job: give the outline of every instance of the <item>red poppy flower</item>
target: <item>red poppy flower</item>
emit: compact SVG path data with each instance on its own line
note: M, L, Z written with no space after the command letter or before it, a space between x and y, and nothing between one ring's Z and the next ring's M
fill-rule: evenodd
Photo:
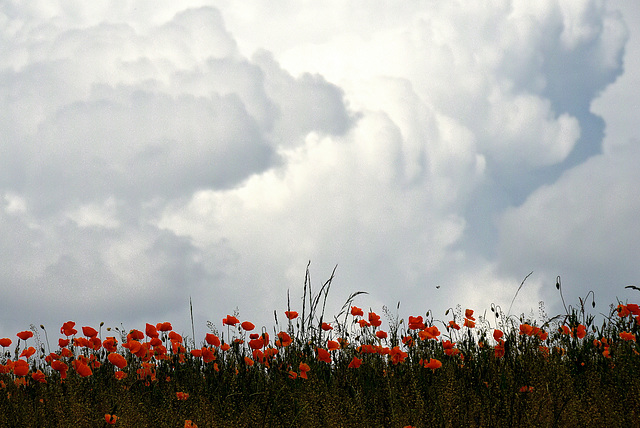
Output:
M234 326L239 323L239 320L235 317L230 315L226 315L228 316L222 320L223 325L229 325Z
M380 316L373 312L370 312L368 315L369 322L370 322L372 326L378 327L381 325L381 321Z
M292 342L292 339L289 334L283 331L282 331L277 335L279 339L275 341L276 346L280 346L285 347L289 346Z
M209 344L218 347L220 346L220 339L216 335L209 333L207 333L205 337L205 341Z
M15 361L13 365L13 371L14 375L19 376L24 376L28 374L29 370L29 365L27 361L20 359L16 361Z
M133 329L129 332L128 337L130 337L136 340L141 340L144 338L144 334L139 330L135 329Z
M326 350L322 348L317 348L317 360L322 361L327 363L331 363L331 357L330 353Z
M349 363L348 368L359 368L361 365L363 360L358 358L354 356L351 362Z
M420 362L425 368L429 368L433 371L434 371L442 366L442 364L439 360L432 358L427 362L426 360L420 360Z
M624 340L631 341L635 341L636 338L634 334L632 333L623 331L619 333L620 338Z
M420 330L425 328L424 322L422 316L415 317L411 316L409 316L408 328L412 330Z
M286 317L290 320L297 318L299 314L295 311L285 311L285 313Z
M98 331L93 328L89 326L83 326L82 329L84 335L89 338L94 337L98 335Z
M248 357L244 357L245 364L248 366L252 366L254 365L254 361L252 359Z
M467 318L465 318L464 322L464 326L470 328L474 328L475 326L475 322Z
M32 374L32 378L36 381L42 383L47 383L45 374L39 369L34 373Z
M255 325L252 323L248 321L246 321L241 323L241 326L244 330L249 331L255 329Z
M150 338L157 338L159 337L159 333L157 327L151 324L147 323L146 322L145 330L145 334Z
M1 338L0 341L0 346L5 347L9 347L12 343L11 339L7 338Z
M66 336L70 336L74 335L78 332L77 331L74 327L76 322L70 321L64 323L60 330L61 334L63 334Z
M189 398L189 394L184 392L176 392L177 399L183 401Z
M122 369L127 366L127 362L125 358L121 355L117 353L111 353L108 355L108 359L112 364L120 369Z
M329 324L325 322L322 322L321 327L322 330L325 331L333 330L333 327Z
M32 337L33 336L33 332L31 331L23 331L18 333L17 332L17 337L19 337L21 339L26 341L27 339Z
M82 377L86 377L92 375L92 371L90 367L86 364L78 360L74 360L73 363L75 369L78 374Z
M34 354L35 354L36 350L34 347L30 347L23 350L19 357L21 358L24 357L28 359L28 358Z
M375 335L380 339L386 339L387 337L387 333L385 331L379 330L380 331L376 331Z
M460 326L454 321L452 320L450 321L449 322L449 327L458 330L460 330Z
M336 350L340 348L340 344L336 341L330 340L328 340L327 344L327 348L331 351Z
M170 331L172 330L172 326L171 323L167 322L162 322L164 323L160 323L156 324L156 329L161 332L165 332Z
M501 330L495 329L493 335L494 339L498 342L502 341L503 334L504 334Z
M115 424L118 418L116 415L106 414L105 415L105 420L107 424L113 425Z
M475 321L475 318L473 316L474 311L470 309L466 309L465 312L465 317L471 320L471 321Z
M254 350L259 349L261 349L264 345L264 340L260 337L256 338L258 339L253 339L249 341L249 347Z
M355 307L357 306L352 306L351 309L351 314L354 316L364 316L364 314L361 308Z
M183 339L181 335L173 331L172 330L169 334L169 338L171 342L175 342L182 343Z

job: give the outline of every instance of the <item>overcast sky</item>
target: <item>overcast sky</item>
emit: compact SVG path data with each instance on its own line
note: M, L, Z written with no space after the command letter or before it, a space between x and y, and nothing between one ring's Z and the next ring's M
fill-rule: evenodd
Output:
M432 310L439 319L456 304L488 313L492 302L506 311L523 278L532 271L511 312L537 315L538 302L544 299L549 316L563 311L554 280L560 274L568 305L593 289L599 313L617 300L639 302L640 294L623 286L640 283L640 128L637 115L640 97L640 12L637 2L585 0L384 1L308 1L140 0L136 1L0 0L0 337L43 323L54 337L63 321L74 320L80 325L143 328L145 322L171 321L177 331L190 335L189 298L193 299L196 336L205 337L207 319L220 327L222 318L238 308L239 318L272 327L274 309L282 316L290 289L292 309L299 310L307 261L316 291L338 264L326 311L332 317L352 292L368 291L354 303L380 313L385 304L405 318Z

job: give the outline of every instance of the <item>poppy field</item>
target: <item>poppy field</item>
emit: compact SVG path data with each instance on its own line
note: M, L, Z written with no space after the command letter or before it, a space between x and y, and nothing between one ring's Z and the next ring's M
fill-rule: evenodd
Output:
M640 415L640 348L638 344L640 306L632 303L613 302L598 324L588 310L595 300L581 299L576 307L565 305L566 313L548 317L541 302L537 320L510 315L497 306L482 311L458 306L437 317L429 312L402 317L388 308L364 309L356 303L361 291L350 295L339 313L329 318L324 311L331 278L314 295L307 274L302 301L293 306L287 298L287 311L274 312L274 326L257 326L237 311L207 325L209 332L194 339L175 332L170 322L154 322L128 330L76 325L73 321L64 322L55 341L45 327L33 325L11 337L0 337L0 427L233 427L252 426L317 427L546 426L638 426ZM563 297L559 277L556 287Z

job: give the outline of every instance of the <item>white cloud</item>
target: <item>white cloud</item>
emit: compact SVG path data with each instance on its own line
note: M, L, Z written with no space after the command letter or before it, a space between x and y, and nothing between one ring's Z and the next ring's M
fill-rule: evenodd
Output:
M596 153L585 142L597 142L600 124L588 110L593 98L618 76L627 33L620 16L597 0L570 3L554 1L410 2L287 2L283 3L195 1L144 1L113 6L110 2L6 3L0 10L0 151L1 231L6 238L0 249L6 263L0 273L4 299L0 329L24 329L25 316L5 309L30 305L44 323L76 318L131 324L162 318L186 328L188 296L194 296L197 327L230 313L235 306L257 322L270 323L272 309L284 309L286 290L300 287L308 259L316 286L338 264L331 305L335 309L353 290L371 291L362 304L377 310L400 299L404 311L415 314L431 309L439 313L451 305L508 305L523 276L535 269L518 311L545 295L544 286L559 270L574 278L587 260L606 274L636 275L612 245L595 252L596 239L584 232L591 229L630 252L635 251L630 207L637 206L631 184L638 181L630 162L638 153L628 146L625 155L613 153L618 135L633 146L632 117L624 113L624 132L607 128L606 152L571 171L566 168ZM615 110L632 111L633 98L613 109L606 95L592 106L613 127ZM563 204L571 206L575 216L561 219ZM572 243L579 243L579 250L566 257ZM615 218L614 231L601 220ZM547 241L553 245L548 254L540 248Z

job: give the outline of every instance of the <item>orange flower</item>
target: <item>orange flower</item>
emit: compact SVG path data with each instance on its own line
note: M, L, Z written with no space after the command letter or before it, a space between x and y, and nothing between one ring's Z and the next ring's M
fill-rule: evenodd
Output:
M252 323L248 321L246 321L241 323L241 326L244 330L249 331L255 329L255 325Z
M295 371L289 370L288 374L290 379L296 379L298 375L297 374Z
M294 311L285 311L285 313L286 317L290 320L292 320L298 317L298 312Z
M227 325L234 326L239 323L239 320L235 317L230 315L226 315L228 316L222 320L223 325Z
M79 360L74 360L72 363L76 371L81 377L85 377L89 376L93 374L91 369L87 364L82 362Z
M225 343L221 345L220 349L223 351L228 351L230 349L230 345L227 343Z
M428 361L420 359L419 364L423 365L426 368L432 369L432 371L434 371L442 366L442 364L439 360L432 358Z
M94 337L98 335L98 331L93 328L89 326L83 326L82 329L84 335L89 338Z
M28 358L34 354L35 354L36 350L34 347L30 347L23 350L19 357L24 357L28 359Z
M407 353L401 350L400 350L399 346L394 346L389 352L390 357L393 364L396 365L399 363L403 363L406 358L408 355Z
M369 322L364 319L360 319L358 322L358 323L362 328L367 327L371 325Z
M127 375L124 371L120 370L119 370L115 372L114 375L117 380L119 380L123 379L127 377Z
M139 330L135 329L133 329L129 332L128 337L129 339L129 337L136 340L141 340L144 338L144 334Z
M63 334L66 336L70 336L74 335L78 332L77 331L74 327L76 322L70 321L64 323L60 330L61 334Z
M51 368L55 370L62 373L62 372L66 372L68 369L68 365L63 362L59 360L53 360L51 363Z
M29 370L29 365L27 361L19 359L13 363L13 371L14 375L19 376L24 376L28 374Z
M33 332L26 330L28 331L24 331L17 333L17 337L21 339L26 341L27 339L32 337L33 336Z
M493 334L494 340L495 340L500 343L500 342L504 341L502 339L504 333L501 330L495 329Z
M220 346L220 339L216 335L209 333L207 333L205 338L206 342L211 345L218 347Z
M113 425L115 424L118 418L116 415L106 414L105 415L105 420L107 424Z
M11 339L7 338L4 338L0 339L0 346L5 347L9 347L12 343Z
M111 353L108 355L108 359L112 364L120 369L122 369L127 366L127 362L125 358L121 355L117 353Z
M584 325L580 324L581 325L578 325L576 332L576 337L579 339L581 339L585 337L586 335L586 328Z
M197 425L190 420L185 420L185 423L184 428L197 428Z
M635 316L640 316L640 306L637 304L627 304L626 306L627 310L633 314Z
M172 330L172 326L171 323L167 322L162 322L164 323L160 323L156 324L156 329L161 332L165 332L170 331Z
M331 351L335 350L340 349L340 345L337 341L329 340L328 340L327 344L327 348Z
M283 331L282 331L277 335L279 339L275 341L276 346L280 346L285 347L289 346L292 342L292 339L289 334Z
M381 324L380 316L373 312L370 312L368 315L369 322L375 327L379 327Z
M624 340L631 341L635 341L636 339L635 335L630 332L624 332L624 331L619 333L620 338L621 338Z
M409 316L408 328L412 330L421 330L425 328L425 327L422 316L414 317L413 316Z
M475 321L475 318L473 316L474 311L470 309L466 309L465 312L465 317L472 321Z
M464 327L473 328L475 327L475 322L467 318L465 318L464 321Z
M452 320L450 321L449 322L449 328L454 328L452 329L460 330L460 326L456 323L454 323L456 322Z
M402 339L403 344L408 347L411 347L413 344L413 337L411 336L404 336Z
M618 316L622 318L627 317L631 313L627 307L627 306L620 304L619 304L616 309L618 313Z
M253 350L261 349L265 345L264 341L262 337L258 337L258 338L250 340L249 343L249 347Z
M322 348L317 348L317 360L322 361L327 363L331 363L331 357L330 353L326 350Z
M181 335L173 331L171 331L168 336L171 342L173 342L182 343L183 339Z
M386 339L388 335L387 334L385 331L379 330L374 334L380 339Z
M325 331L333 330L333 327L329 324L325 322L322 322L321 327L322 330Z
M157 338L159 337L159 333L157 327L151 324L147 323L146 322L145 329L145 334L150 338Z
M308 364L304 363L300 363L299 365L300 377L304 379L307 379L307 372L310 371L310 368Z
M352 306L351 308L351 312L352 316L364 316L362 309L355 306Z
M254 365L254 361L250 358L248 357L244 357L244 361L247 366L252 366Z
M177 399L183 401L188 399L189 398L189 394L184 392L176 392Z
M44 374L41 370L38 370L38 371L32 374L32 378L36 381L42 383L47 383L46 378Z
M361 365L363 360L358 358L354 356L351 362L349 363L348 368L359 368Z

